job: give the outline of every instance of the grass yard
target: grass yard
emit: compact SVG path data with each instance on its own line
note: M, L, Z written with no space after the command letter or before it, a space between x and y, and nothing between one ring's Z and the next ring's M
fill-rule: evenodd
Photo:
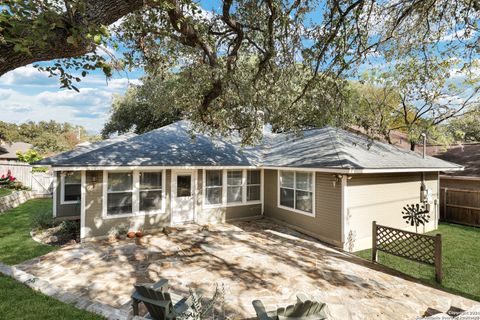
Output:
M438 230L428 233L433 234L442 233L442 260L443 274L442 287L446 290L459 295L475 300L480 301L480 228L470 227L446 223L441 223ZM379 263L429 283L436 284L435 280L434 267L431 267L394 256L379 252L378 257ZM354 253L365 259L371 259L371 250L365 250Z
M7 188L0 188L0 197L6 196L11 194L12 192L12 190Z
M16 264L45 254L56 249L55 247L37 243L31 238L30 234L32 222L32 216L39 211L52 211L52 199L33 199L5 213L0 215L0 261L10 265Z
M103 318L94 314L78 309L70 305L66 304L42 294L34 291L25 285L5 276L0 275L0 319L65 319L88 320L99 320Z
M99 320L103 318L92 313L77 309L71 305L56 300L33 290L9 277L0 274L0 319L71 319L84 320L97 319ZM56 247L40 244L31 239L30 234L32 217L36 212L43 211L52 211L52 199L34 199L23 204L0 215L0 261L7 264L13 265L43 255L56 249Z

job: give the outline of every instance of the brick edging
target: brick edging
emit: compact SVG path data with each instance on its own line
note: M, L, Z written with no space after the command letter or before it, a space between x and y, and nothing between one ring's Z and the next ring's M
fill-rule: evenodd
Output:
M104 317L110 320L125 320L129 319L129 314L123 311L108 305L93 301L61 289L53 285L49 282L19 269L14 266L5 265L4 263L0 262L0 273L10 277L26 285L32 289L62 302L73 305L74 307L88 311Z

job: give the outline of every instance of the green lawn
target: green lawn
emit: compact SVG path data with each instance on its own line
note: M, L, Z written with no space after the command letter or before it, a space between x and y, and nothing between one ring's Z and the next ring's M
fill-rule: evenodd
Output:
M45 254L56 249L55 247L46 245L39 244L32 239L29 233L31 230L31 217L39 210L52 210L52 199L33 199L15 208L10 210L6 213L0 215L0 261L7 264L13 265Z
M11 194L12 192L12 190L7 188L0 188L0 197L6 196Z
M442 253L443 275L442 287L448 291L461 295L474 300L480 301L480 228L470 227L446 223L441 223L438 230L428 233L431 234L442 233ZM383 253L378 252L379 263L402 272L420 280L433 284L435 283L435 279L434 268L418 263ZM366 259L371 259L371 250L356 252L355 254Z
M0 274L0 319L75 319L79 320L88 319L104 319L92 313L77 309L73 306L54 299L33 290L21 283ZM0 216L0 261L12 265L43 255L56 249L56 247L40 244L32 240L29 233L31 229L31 218L37 211L52 210L52 199L33 199L1 215Z
M0 319L65 319L88 320L99 320L103 318L94 314L80 310L68 304L63 303L40 293L34 291L28 287L8 277L0 275Z

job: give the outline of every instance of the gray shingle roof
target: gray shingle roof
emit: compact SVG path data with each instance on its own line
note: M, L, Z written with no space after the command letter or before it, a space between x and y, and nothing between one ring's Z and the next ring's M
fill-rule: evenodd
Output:
M197 132L192 139L191 127L187 121L181 121L140 135L128 137L115 141L107 140L104 145L93 148L88 148L46 159L39 163L70 167L81 166L250 166L349 169L421 169L458 169L462 166L431 157L423 159L421 155L380 142L373 141L361 135L339 129L328 127L304 131L300 136L291 134L266 134L259 145L242 148L239 137L211 137Z
M32 144L27 143L23 142L13 142L11 143L2 143L0 146L0 157L1 159L14 160L18 158L18 157L16 153L19 152L25 152L33 148Z

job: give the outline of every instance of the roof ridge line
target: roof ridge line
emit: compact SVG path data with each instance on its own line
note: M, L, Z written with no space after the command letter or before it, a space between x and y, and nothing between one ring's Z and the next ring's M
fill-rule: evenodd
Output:
M345 168L342 162L342 160L338 151L335 144L333 134L332 136L331 131L335 128L333 128L329 126L327 129L328 134L331 138L332 144L335 152L339 161L341 168Z

